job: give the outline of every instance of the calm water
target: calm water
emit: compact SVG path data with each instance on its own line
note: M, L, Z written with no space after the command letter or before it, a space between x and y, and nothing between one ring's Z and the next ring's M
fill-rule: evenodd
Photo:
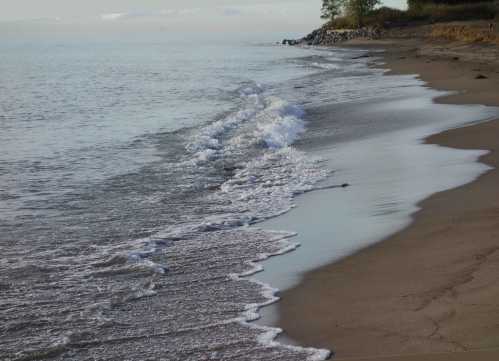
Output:
M226 360L285 360L324 359L327 352L280 345L272 341L278 330L246 323L256 318L257 308L275 300L274 289L243 277L261 269L254 261L295 248L288 240L292 233L264 231L249 226L291 210L294 196L313 189L319 181L335 183L333 169L306 149L411 124L381 120L375 124L360 117L334 125L328 133L309 126L316 119L325 119L324 103L340 111L346 103L359 107L367 101L408 97L421 84L410 77L383 77L381 71L366 68L366 59L352 60L360 51L296 49L271 45L281 35L267 35L255 42L192 38L184 41L155 34L125 40L108 37L92 40L81 38L7 37L0 44L0 250L0 358L7 360Z

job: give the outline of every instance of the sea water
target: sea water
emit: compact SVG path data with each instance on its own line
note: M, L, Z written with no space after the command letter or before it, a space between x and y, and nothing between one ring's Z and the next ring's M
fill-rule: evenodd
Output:
M107 34L100 37L4 35L0 44L0 250L0 354L2 359L110 360L276 360L324 359L329 351L285 346L272 341L280 330L248 323L258 317L257 308L275 301L275 288L247 277L263 268L257 261L294 250L293 230L261 230L254 225L293 209L297 195L313 190L321 182L335 183L334 168L312 148L336 140L309 125L324 116L324 103L341 110L347 104L362 107L365 101L406 96L421 84L416 79L383 77L383 71L368 68L360 50L290 48L276 45L281 34L236 37L176 36L162 32L121 38ZM331 134L354 137L367 127L364 118L350 118L348 123L333 123ZM368 124L369 132L383 132L387 123ZM411 126L391 121L393 127Z
M263 360L281 357L289 359L324 358L325 352L284 347L271 342L277 331L246 324L256 317L256 308L274 300L272 288L241 277L260 269L253 261L294 248L287 240L291 233L250 230L247 226L290 210L294 195L312 188L317 181L328 176L320 161L291 146L306 130L305 109L309 96L300 89L309 77L336 70L351 53L334 54L277 46L278 35L239 40L190 36L187 40L161 33L137 35L127 39L106 35L100 37L4 35L0 48L0 245L2 252L0 264L0 352L2 359L63 359L192 360L230 358Z

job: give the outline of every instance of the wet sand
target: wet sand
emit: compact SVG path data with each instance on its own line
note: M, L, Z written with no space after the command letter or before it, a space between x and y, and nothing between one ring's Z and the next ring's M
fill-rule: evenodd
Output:
M335 263L307 273L299 285L283 293L279 307L279 326L285 330L287 336L303 345L333 349L338 360L432 360L499 360L499 172L494 168L470 184L434 195L419 204L421 210L414 214L412 224L400 232L377 244ZM474 49L459 45L447 46L445 52L440 44L426 44L414 39L406 39L374 44L386 48L385 61L394 74L417 74L432 87L460 92L435 100L442 103L499 105L499 65L483 55L496 49ZM462 149L486 149L491 151L479 161L496 168L498 164L499 121L492 121L449 131L429 137L426 142ZM486 79L476 79L478 74L486 75Z

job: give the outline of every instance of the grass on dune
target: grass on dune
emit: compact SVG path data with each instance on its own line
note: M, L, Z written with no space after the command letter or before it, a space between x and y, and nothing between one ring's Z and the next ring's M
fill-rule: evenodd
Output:
M444 39L452 41L459 41L471 43L476 42L484 42L499 45L499 36L497 32L492 32L487 28L469 25L455 25L439 24L432 27L430 35L431 38L435 38Z

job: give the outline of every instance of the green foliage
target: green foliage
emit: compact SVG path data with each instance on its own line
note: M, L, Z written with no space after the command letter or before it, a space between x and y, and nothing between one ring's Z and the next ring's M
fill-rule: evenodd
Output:
M323 0L322 11L321 17L333 21L341 14L345 14L342 20L345 24L347 23L352 27L360 27L363 23L363 18L377 6L380 2L380 0Z
M497 0L481 0L477 1L467 0L408 0L408 5L410 9L414 7L422 7L428 5L460 5L464 4L469 5L475 4L480 2L484 3L487 2L492 3L496 1Z
M333 19L339 15L340 15L345 4L346 0L323 0L321 18L326 19Z
M499 19L499 0L481 0L477 1L461 0L408 0L409 10L405 11L383 7L376 9L380 2L379 0L323 0L323 17L331 20L329 26L336 28L355 28L365 26L388 26L399 25L416 21L435 22L477 20Z
M408 22L414 19L409 15L407 11L386 7L381 7L370 12L364 19L364 25L370 26L383 27L390 24L397 24L403 22Z
M470 6L476 5L478 3L492 3L498 0L480 0L476 1L464 0L407 0L409 11L422 11L425 7L430 6L442 5L443 6L453 6L457 5Z
M424 19L433 22L457 21L476 20L489 20L494 18L499 13L497 5L487 1L483 1L476 3L465 3L457 5L438 5L429 3L423 6L416 8L410 8L408 12L409 15L414 18Z
M374 9L380 2L380 0L348 0L345 9L346 15L351 21L354 27L360 27L364 25L364 20L367 15L374 10Z
M345 16L339 16L334 19L329 23L329 27L333 29L350 29L355 27L355 26L350 18Z
M410 11L417 12L422 11L422 10L426 4L427 5L429 2L429 0L407 0L409 12Z

